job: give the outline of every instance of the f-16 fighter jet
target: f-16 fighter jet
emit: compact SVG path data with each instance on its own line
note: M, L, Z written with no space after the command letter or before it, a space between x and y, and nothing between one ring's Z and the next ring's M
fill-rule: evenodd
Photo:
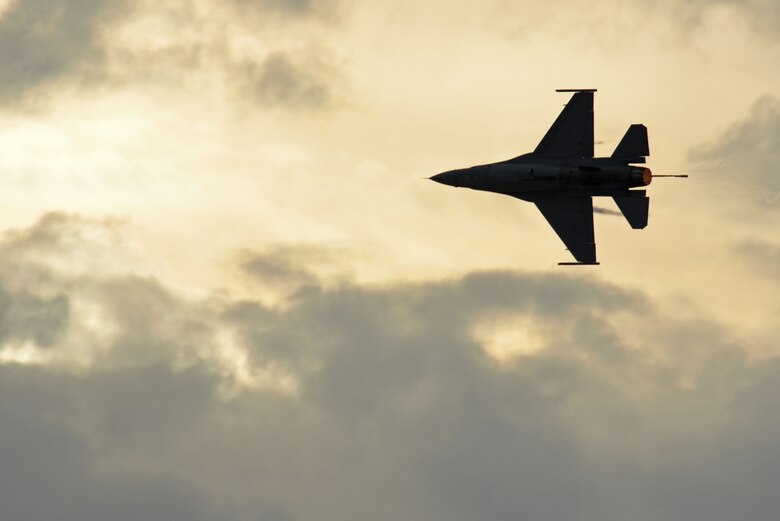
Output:
M593 220L592 197L612 197L632 228L641 229L647 226L649 202L645 190L635 188L648 186L654 177L687 177L687 175L660 176L652 174L650 169L634 164L644 164L649 151L646 126L639 124L631 125L610 157L594 157L593 89L558 89L557 92L574 92L570 100L534 151L505 161L449 171L434 176L429 179L451 186L506 194L535 204L577 261L558 263L562 265L597 265Z

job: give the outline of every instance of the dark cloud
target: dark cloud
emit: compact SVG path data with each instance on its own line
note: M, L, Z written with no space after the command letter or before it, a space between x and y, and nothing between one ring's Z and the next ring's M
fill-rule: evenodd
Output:
M248 250L241 252L236 259L240 272L244 279L253 286L278 299L285 299L305 288L316 289L324 285L333 285L349 279L349 270L343 260L350 256L348 252L331 246L312 244L284 244L258 251Z
M70 302L66 289L59 284L50 284L50 269L41 261L67 255L67 250L72 250L77 241L75 237L86 230L87 221L64 214L52 213L40 220L36 226L23 230L13 230L6 232L0 245L0 269L3 274L0 278L0 344L22 345L31 343L38 347L49 347L55 345L68 328L70 317ZM109 227L108 223L99 223L101 231ZM70 242L69 248L65 243Z
M100 72L100 63L103 58L102 33L105 28L122 10L126 2L122 0L73 0L54 2L47 0L19 0L11 3L11 7L0 19L0 101L6 104L13 103L45 86L56 82L66 76L85 80Z
M12 292L0 287L0 343L15 341L22 343L31 342L41 347L47 347L53 344L67 326L68 320L69 303L67 297L59 295L50 298L23 292Z
M244 267L256 275L302 281L282 307L271 307L255 299L236 301L223 296L196 302L184 298L157 281L120 270L77 274L49 257L68 256L62 248L43 249L39 227L51 230L51 216L32 228L7 235L0 246L4 261L24 244L36 242L39 260L28 254L15 266L18 274L33 262L50 270L46 284L74 303L88 300L112 326L113 334L103 337L99 355L89 366L0 364L0 511L8 519L202 519L269 520L420 519L465 521L474 519L689 520L772 519L779 507L775 484L780 476L780 426L777 401L780 364L777 360L748 361L727 330L713 321L670 318L644 295L582 274L483 272L440 281L368 286L347 280L326 286L306 276L309 257L300 246L244 257ZM473 333L474 326L499 319L509 327L536 326L538 349L532 354L502 363L491 358ZM297 381L292 390L268 385L237 387L220 354L227 332L233 349L247 354L248 370L266 374L276 367ZM81 320L76 314L47 350L66 349ZM63 235L98 225L93 221L59 215ZM78 241L49 234L51 242L83 248L93 235L82 231Z
M243 270L259 280L272 285L282 284L297 287L311 284L316 282L317 278L311 271L311 266L317 263L317 260L327 254L325 250L303 246L299 247L289 246L279 246L265 252L259 253L246 252L242 257L241 266Z
M732 251L748 264L749 267L761 275L767 277L769 281L780 282L780 245L764 240L757 240L753 239L740 241L732 247Z
M121 221L116 219L92 219L63 212L51 212L43 215L35 225L28 228L4 230L0 244L0 261L8 264L21 263L28 267L30 263L39 263L48 264L52 259L59 263L64 259L71 259L85 253L84 248L109 249L121 241L120 234Z
M226 76L241 101L301 110L317 109L333 105L339 81L338 68L310 52L289 52L277 49L273 33L287 31L299 20L312 20L318 24L338 12L333 2L286 0L234 1L235 13L228 15L224 4L215 4L204 10L188 0L178 3L155 5L144 3L136 6L124 0L70 0L66 2L53 2L46 0L18 0L0 19L0 104L10 107L27 106L68 90L140 83L161 84L181 89L190 84L199 84L203 77ZM262 61L238 55L229 42L238 33L267 48L267 57ZM134 23L151 23L166 35L150 34L151 40L144 42L142 33L134 28ZM111 37L119 28L138 34L131 44ZM213 11L229 18L235 18L234 23L215 24ZM314 41L308 48L324 48ZM269 37L272 43L263 42Z
M267 106L275 106L297 110L306 110L326 108L333 105L336 100L333 90L334 82L331 77L335 72L314 57L306 56L297 57L284 52L274 52L261 63L247 61L240 66L238 76L245 87L248 98Z
M338 11L340 3L338 0L230 0L241 12L248 13L258 13L266 15L270 12L274 12L292 16L331 15Z
M780 5L776 2L772 0L696 0L693 2L683 2L679 3L682 9L688 12L689 17L699 19L701 18L702 9L714 7L730 7L746 16L753 26L758 29L765 35L776 38L780 29Z
M780 99L767 95L757 101L746 119L733 125L714 143L696 148L689 154L692 160L699 163L698 170L717 186L727 186L731 195L748 195L755 201L771 205L780 203L780 172L776 169L780 161Z
M2 516L9 519L118 520L156 519L184 520L239 519L220 507L218 499L211 497L195 477L187 475L163 460L127 458L136 450L148 454L169 454L170 445L178 441L171 436L185 434L188 424L186 411L195 405L202 413L203 396L198 377L189 371L175 372L164 369L138 369L124 374L113 372L77 377L41 369L0 365L0 416L3 426L0 440ZM139 444L138 437L147 439Z
M661 2L648 3L644 2L633 2L627 17L617 17L609 22L626 29L655 27L665 32L668 38L673 35L666 33L671 27L678 36L683 36L682 43L694 34L712 24L710 28L730 37L735 28L741 27L745 21L755 36L759 36L767 43L777 39L780 26L780 6L772 0L666 0ZM596 20L596 23L603 24L603 20ZM631 25L625 26L628 21Z

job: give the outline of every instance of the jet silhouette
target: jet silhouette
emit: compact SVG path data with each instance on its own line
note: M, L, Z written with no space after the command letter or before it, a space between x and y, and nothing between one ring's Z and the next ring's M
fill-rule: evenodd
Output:
M610 157L594 157L594 134L593 95L596 89L559 89L555 92L574 92L570 100L533 152L504 161L444 172L429 178L442 184L509 195L535 204L574 257L577 262L561 262L560 265L597 265L593 220L592 197L612 197L632 228L641 229L647 226L649 201L645 190L633 189L649 185L654 177L687 177L687 175L653 175L650 169L632 163L644 164L649 152L646 126L639 124L631 125Z

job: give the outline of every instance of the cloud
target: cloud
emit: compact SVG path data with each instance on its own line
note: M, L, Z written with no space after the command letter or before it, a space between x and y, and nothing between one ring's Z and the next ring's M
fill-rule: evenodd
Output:
M124 0L73 0L66 2L53 2L45 0L14 1L0 19L0 101L6 104L14 104L24 97L66 77L73 77L85 80L99 73L99 63L103 60L102 32L106 26L118 16L125 4Z
M751 267L763 276L768 277L768 280L772 280L780 282L780 272L778 268L780 265L780 245L764 240L747 239L740 242L733 246L732 250L744 260L748 262Z
M336 101L334 77L338 75L337 71L315 57L306 55L299 57L283 52L277 51L272 53L261 63L250 61L243 62L237 69L235 73L243 85L248 98L264 106L280 107L296 110L307 110L331 107Z
M750 196L753 202L759 202L769 205L776 205L780 200L780 176L777 171L777 166L780 162L780 99L772 96L764 96L756 102L745 120L735 123L717 140L713 143L696 148L690 152L690 159L701 164L698 170L705 170L712 181L728 187L730 194L741 194Z
M239 519L234 515L228 515L197 481L162 462L127 458L123 452L143 449L149 455L156 451L167 452L166 446L174 441L169 437L187 425L187 408L201 403L200 381L194 373L146 370L103 372L99 375L76 377L33 367L19 367L2 365L0 412L4 427L0 447L5 469L0 472L3 517L11 519L60 519L65 520L130 519ZM170 402L178 396L184 399L175 404Z
M702 7L706 8L719 7L729 7L746 16L754 27L758 29L765 35L776 38L780 27L780 6L771 0L697 0L696 2L690 3L680 3L680 5L685 5L687 9L692 9L692 13L698 11L700 16Z
M280 14L289 17L307 18L312 16L329 18L339 14L342 2L338 0L231 0L231 2L243 15L250 14L258 14L266 17L270 14Z
M247 276L253 284L262 288L264 292L272 293L277 297L283 298L306 287L317 287L343 279L347 270L343 264L343 259L347 252L325 245L303 244L286 244L276 246L260 251L247 250L240 253L237 259L242 275Z
M322 59L325 53L280 48L275 34L285 32L289 34L299 21L309 20L320 25L338 12L335 2L303 1L234 1L236 10L217 2L204 7L188 0L163 4L144 2L132 5L124 0L74 0L63 4L42 0L15 1L0 18L0 59L3 65L0 75L0 103L9 108L39 102L66 91L132 85L155 83L181 89L183 82L214 89L214 77L226 77L229 88L237 87L240 101L303 110L332 106L338 82L338 68ZM308 49L324 49L323 43L308 43ZM308 31L301 27L297 32L305 36Z
M199 89L214 89L241 105L253 105L263 109L280 108L300 113L334 107L341 98L346 78L327 42L331 27L329 21L337 11L335 2L303 1L238 1L209 4L204 10L188 0L174 6L146 5L124 20L120 33L126 36L110 42L110 52L106 66L121 83L144 82L159 83L170 88L181 89L184 82Z
M291 281L292 295L280 306L222 295L197 299L183 297L160 281L113 265L80 272L56 257L72 258L70 249L97 248L118 228L109 223L59 214L5 236L0 244L0 260L20 274L47 266L48 278L29 292L46 290L94 311L90 316L74 311L46 350L68 352L76 334L97 326L93 316L111 324L112 334L91 337L99 354L89 366L72 366L62 357L43 364L0 363L0 456L0 503L4 517L75 519L324 519L544 519L623 520L771 518L778 506L775 491L780 465L776 408L780 365L775 359L750 361L725 327L706 319L685 319L664 314L662 304L639 292L580 274L487 271L436 281L368 286L346 279L327 285L298 273L312 273L323 260L298 246L242 256L243 264L254 276ZM517 358L493 359L473 327L499 318L503 324L533 324L536 349ZM243 356L243 371L265 375L272 367L296 380L297 388L241 384L225 350ZM2 320L2 352L25 321L19 313Z
M63 294L48 298L24 292L12 292L0 287L0 343L15 342L23 343L32 342L39 347L48 347L52 345L67 327L69 306L67 299Z

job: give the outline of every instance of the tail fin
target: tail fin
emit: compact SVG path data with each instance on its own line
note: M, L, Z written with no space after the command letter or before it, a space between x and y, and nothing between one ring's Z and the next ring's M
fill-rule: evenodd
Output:
M641 124L632 124L629 128L616 148L611 157L629 163L645 163L645 157L650 155L647 134L647 128Z
M641 229L646 227L648 222L649 204L649 200L644 190L629 191L627 195L616 196L612 197L633 229Z

